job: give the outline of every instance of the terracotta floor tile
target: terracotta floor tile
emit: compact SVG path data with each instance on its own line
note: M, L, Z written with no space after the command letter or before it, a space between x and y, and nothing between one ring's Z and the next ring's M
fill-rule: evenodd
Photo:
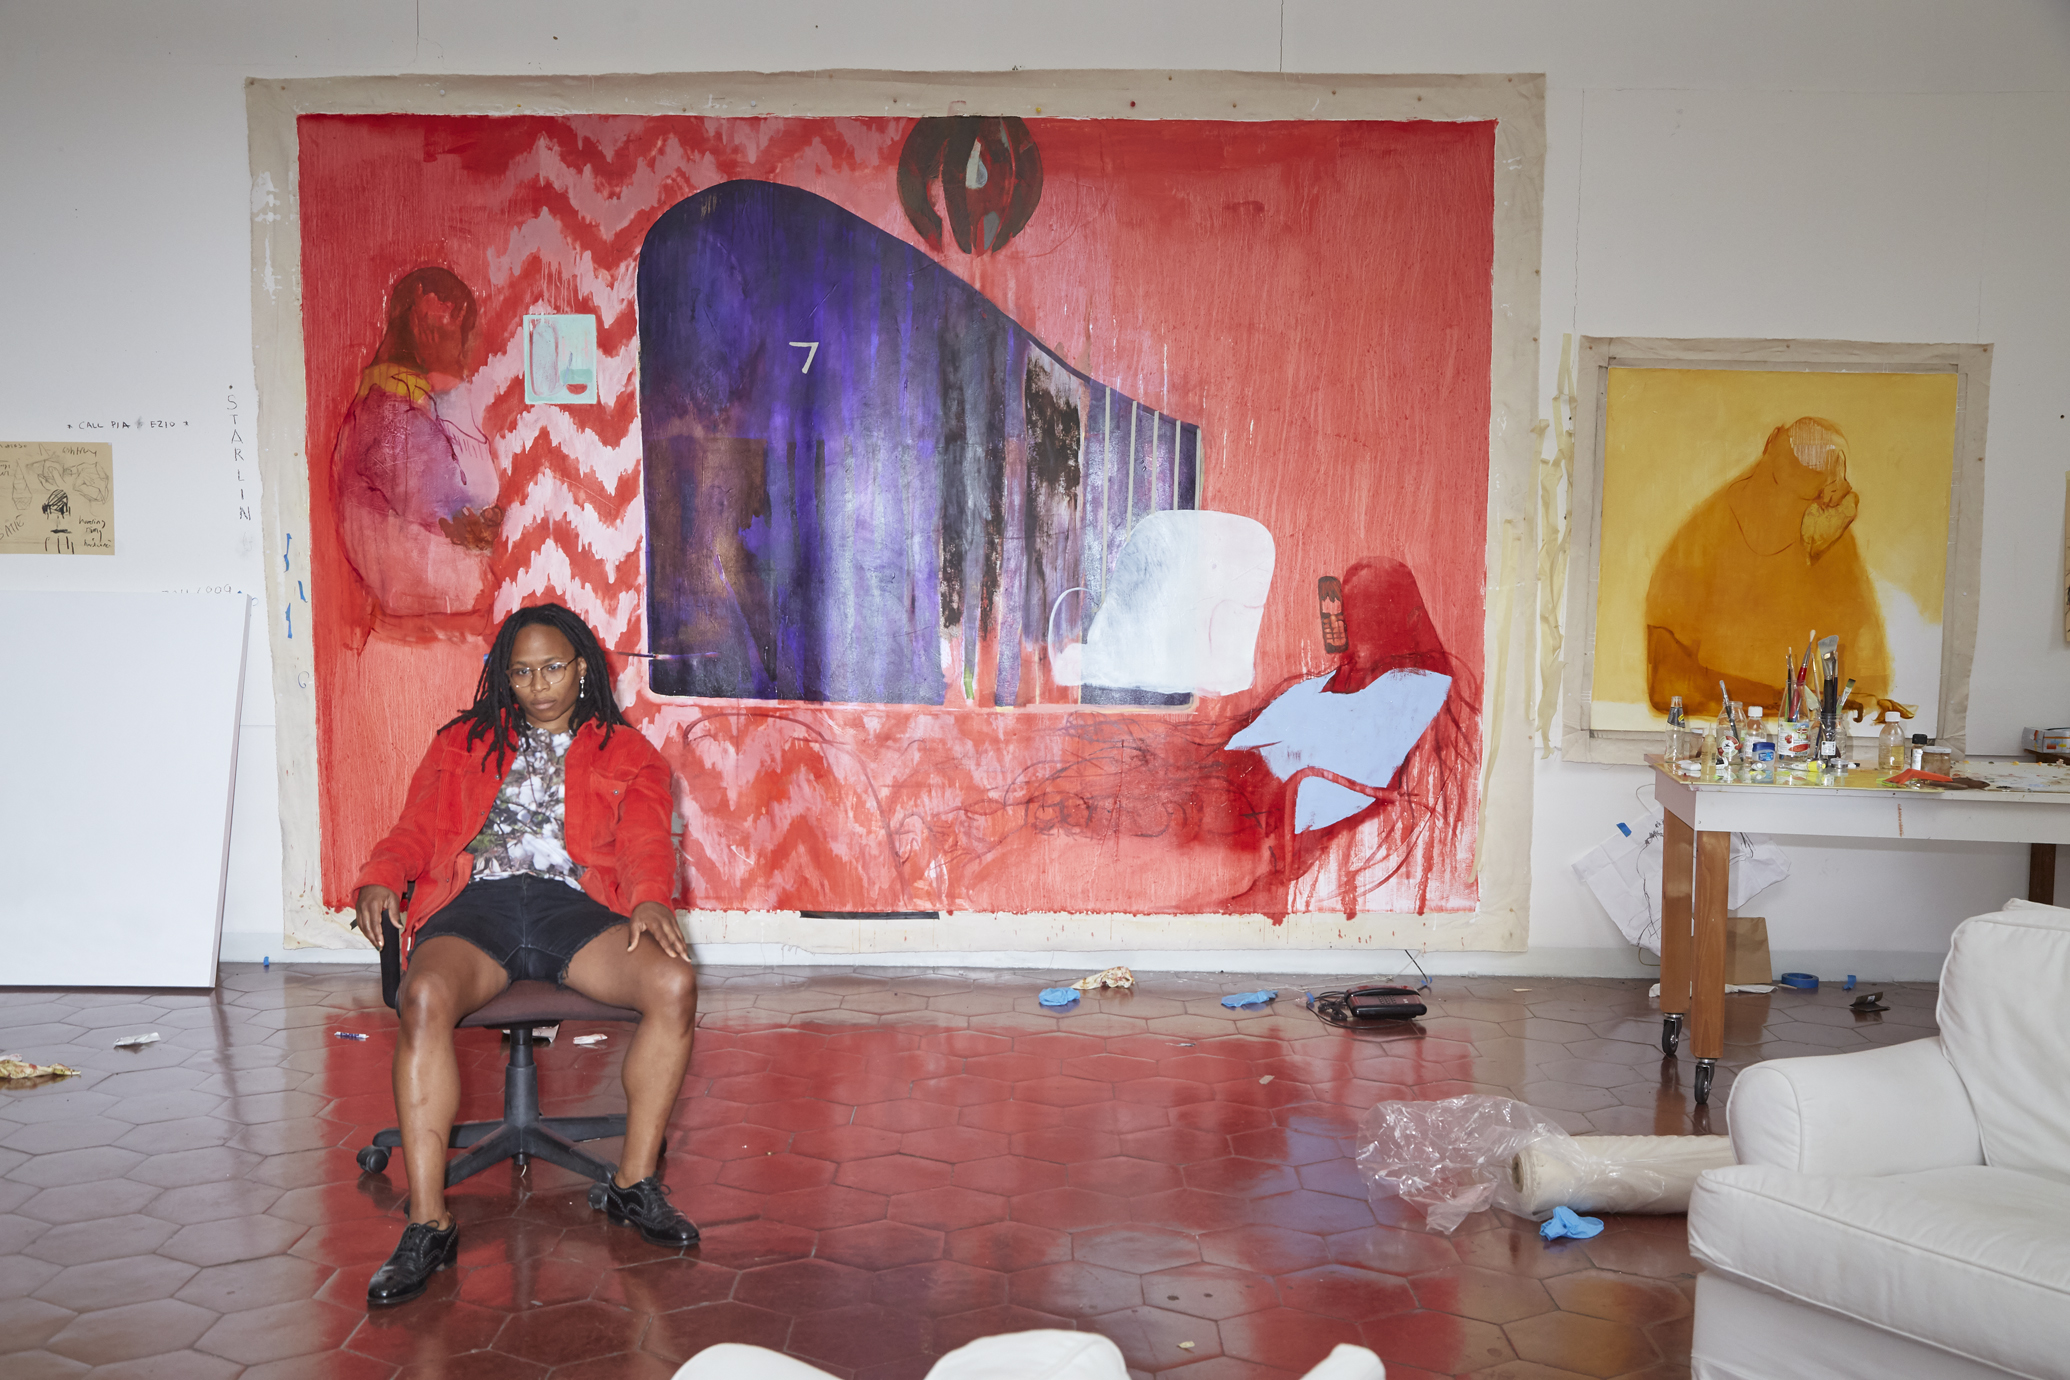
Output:
M1131 1199L1130 1218L1136 1222L1198 1233L1242 1226L1254 1220L1250 1201L1240 1197L1192 1188L1182 1188Z
M1006 1155L958 1163L953 1168L951 1182L958 1186L995 1194L1012 1195L1065 1186L1067 1179L1067 1167L1062 1163L1013 1155Z
M1218 1325L1198 1317L1145 1305L1082 1320L1079 1330L1099 1333L1117 1344L1130 1368L1140 1371L1157 1371L1213 1359L1223 1354Z
M863 1305L799 1318L793 1325L786 1351L814 1363L852 1369L881 1365L925 1353L931 1336L930 1320L920 1315L872 1305Z
M965 1126L942 1125L908 1132L901 1138L900 1151L908 1155L954 1163L994 1157L1007 1152L1010 1138L1004 1133Z
M1338 1343L1361 1344L1360 1330L1353 1322L1283 1307L1252 1312L1226 1319L1219 1324L1223 1350L1230 1355L1247 1360L1284 1366L1298 1372L1321 1362Z
M550 1367L632 1349L638 1343L649 1322L647 1317L594 1300L532 1309L512 1314L497 1338L496 1349L543 1363Z
M362 1177L353 1151L393 1118L387 1083L395 1026L364 973L231 966L217 994L0 994L0 1032L29 1031L89 1080L0 1104L0 1375L82 1374L85 1366L50 1345L146 1347L130 1322L150 1308L181 1310L141 1354L111 1363L107 1379L381 1380L406 1376L663 1380L683 1357L717 1340L751 1340L822 1360L840 1380L921 1380L932 1357L976 1336L1039 1326L1086 1327L1113 1336L1144 1380L1290 1380L1334 1334L1354 1328L1390 1362L1390 1380L1464 1374L1555 1380L1625 1365L1632 1380L1686 1380L1694 1272L1682 1219L1615 1217L1594 1241L1546 1244L1518 1220L1477 1213L1449 1237L1423 1231L1422 1211L1396 1197L1371 1198L1352 1158L1358 1120L1376 1101L1478 1091L1536 1097L1563 1126L1612 1134L1721 1133L1732 1076L1750 1060L1917 1038L1934 1030L1931 984L1892 984L1887 1024L1861 1027L1824 997L1735 1004L1714 1104L1693 1106L1688 1061L1658 1056L1658 1016L1639 983L1573 979L1438 979L1416 1029L1354 1040L1287 1009L1242 1014L1219 1007L1224 975L1145 975L1137 992L1093 994L1066 1017L1036 1006L1029 975L886 969L707 969L694 1068L670 1120L667 1180L706 1232L694 1251L656 1247L587 1209L585 1180L548 1165L498 1166L449 1196L463 1223L461 1265L404 1308L367 1313L363 1290L401 1231L402 1167ZM621 1110L622 1039L596 1050L543 1047L540 1082L549 1109ZM496 1115L505 1053L492 1032L460 1033L464 1118ZM168 1037L134 1057L102 1039L132 1015ZM341 1047L331 1029L366 1029L375 1039ZM204 1323L191 1346L178 1322Z
M1020 1195L1010 1199L1010 1215L1014 1220L1073 1232L1094 1227L1124 1222L1129 1219L1129 1203L1125 1198L1081 1188L1063 1187Z
M1144 1300L1154 1306L1206 1319L1220 1320L1277 1307L1281 1300L1270 1279L1255 1272L1219 1265L1197 1263L1142 1276Z
M1123 1155L1100 1160L1076 1162L1069 1167L1067 1181L1072 1186L1127 1197L1135 1197L1179 1188L1183 1181L1179 1168L1172 1164Z
M1193 1234L1159 1227L1133 1224L1095 1228L1072 1234L1072 1258L1139 1274L1145 1274L1200 1262L1200 1249Z
M42 1342L46 1350L95 1366L185 1350L219 1321L214 1312L168 1298L81 1314Z
M1009 1301L1016 1305L1065 1317L1084 1318L1136 1306L1144 1302L1139 1275L1078 1261L1069 1261L1015 1272L1009 1276Z
M1162 1105L1136 1099L1131 1092L1136 1084L1123 1085L1115 1100L1085 1103L1051 1109L1056 1124L1096 1132L1107 1132L1120 1135L1166 1127L1170 1124L1170 1114Z
M1688 1299L1672 1285L1631 1275L1584 1269L1546 1280L1546 1286L1556 1304L1565 1311L1647 1327L1688 1316L1692 1310Z
M1073 1318L1009 1304L935 1319L931 1331L932 1351L939 1356L979 1338L1011 1332L1045 1329L1074 1330Z
M1593 1377L1614 1377L1653 1363L1662 1358L1643 1332L1624 1323L1567 1312L1551 1312L1508 1325L1505 1330L1519 1357L1563 1368Z
M1002 1195L956 1186L947 1186L902 1194L890 1198L887 1213L890 1220L943 1232L950 1232L1001 1220L1007 1216L1012 1200Z
M1203 1257L1209 1262L1256 1270L1267 1275L1290 1274L1326 1263L1328 1256L1323 1240L1317 1235L1276 1226L1254 1223L1249 1225L1205 1233L1199 1238Z
M732 1295L739 1302L794 1316L860 1304L870 1297L872 1274L866 1270L817 1259L803 1259L741 1272Z
M792 1324L791 1317L732 1301L723 1301L676 1310L655 1316L644 1337L642 1349L677 1364L709 1346L730 1341L783 1350Z
M954 1167L944 1161L900 1154L845 1161L831 1179L839 1185L890 1195L942 1187L948 1184Z
M1183 1171L1184 1183L1190 1188L1246 1197L1256 1197L1289 1191L1301 1184L1294 1169L1288 1166L1259 1160L1226 1156L1219 1158L1188 1163Z
M871 1279L870 1298L873 1303L901 1312L931 1316L947 1316L1005 1304L1007 1296L1007 1276L1002 1272L970 1266L953 1260L936 1260L899 1268L876 1270Z
M957 1120L960 1125L1011 1135L1017 1133L1042 1129L1064 1124L1066 1112L1073 1109L1062 1109L1042 1104L1011 1101L994 1101L965 1106L959 1110ZM1092 1104L1097 1107L1109 1107L1116 1104Z
M1417 1297L1408 1283L1392 1275L1330 1263L1279 1277L1276 1282L1280 1299L1290 1308L1358 1323L1417 1308Z
M1516 1354L1501 1329L1493 1325L1448 1314L1422 1310L1389 1316L1361 1324L1362 1342L1382 1358L1392 1374L1396 1362L1448 1375L1485 1368L1515 1358Z
M174 1296L197 1270L192 1265L154 1255L130 1256L66 1267L34 1291L34 1298L77 1312L84 1312Z
M1015 1221L1000 1221L947 1233L945 1245L947 1256L968 1265L1009 1273L1067 1261L1071 1258L1071 1237L1065 1232Z
M223 1315L194 1343L198 1349L250 1366L294 1356L336 1351L360 1324L362 1313L311 1300L297 1300Z
M945 1247L944 1233L905 1222L890 1219L820 1232L817 1244L818 1258L866 1268L893 1269L942 1257Z
M441 1356L456 1356L490 1347L510 1315L503 1311L462 1302L450 1296L422 1298L404 1307L378 1310L364 1309L364 1280L358 1280L354 1291L365 1316L344 1344L349 1350L401 1366L422 1363ZM432 1295L442 1291L434 1284Z

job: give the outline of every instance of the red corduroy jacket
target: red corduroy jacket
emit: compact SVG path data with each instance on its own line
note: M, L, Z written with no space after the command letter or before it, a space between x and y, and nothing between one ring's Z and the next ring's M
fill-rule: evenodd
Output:
M672 810L669 766L636 728L617 726L606 745L602 729L592 721L579 728L566 756L564 842L573 861L585 868L582 888L601 904L622 915L646 900L673 905L676 897L676 852L669 832ZM485 742L467 745L465 723L440 730L412 777L400 821L374 849L353 886L380 885L402 895L410 882L416 883L404 930L402 956L406 961L415 932L468 883L474 861L466 846L481 832L508 770L495 771L493 756L485 763Z

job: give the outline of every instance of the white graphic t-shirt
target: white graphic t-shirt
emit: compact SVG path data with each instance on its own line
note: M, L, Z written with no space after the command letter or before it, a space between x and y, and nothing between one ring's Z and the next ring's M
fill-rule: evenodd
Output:
M573 862L564 844L565 784L565 756L574 734L549 735L526 725L521 729L511 768L480 832L467 848L474 855L473 878L484 879L529 874L552 878L578 887L584 869Z

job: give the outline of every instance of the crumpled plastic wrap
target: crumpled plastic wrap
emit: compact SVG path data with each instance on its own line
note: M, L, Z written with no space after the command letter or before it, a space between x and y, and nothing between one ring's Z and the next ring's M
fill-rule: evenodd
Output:
M1390 1101L1377 1104L1362 1121L1356 1159L1375 1201L1396 1196L1425 1210L1427 1230L1450 1235L1470 1213L1494 1207L1534 1220L1550 1219L1556 1207L1633 1212L1686 1211L1689 1185L1702 1168L1733 1161L1723 1137L1573 1137L1550 1118L1518 1100L1488 1095L1466 1095L1435 1102Z

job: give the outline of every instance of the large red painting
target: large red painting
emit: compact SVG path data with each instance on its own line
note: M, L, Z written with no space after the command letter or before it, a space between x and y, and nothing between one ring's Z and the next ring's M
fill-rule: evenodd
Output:
M1487 515L1494 127L1491 123L303 116L298 123L310 498L307 635L315 648L324 901L338 907L433 728L469 701L495 621L522 603L554 598L586 616L612 651L620 702L676 768L686 892L699 909L1191 913L1475 910ZM595 359L564 367L525 317L594 317Z

